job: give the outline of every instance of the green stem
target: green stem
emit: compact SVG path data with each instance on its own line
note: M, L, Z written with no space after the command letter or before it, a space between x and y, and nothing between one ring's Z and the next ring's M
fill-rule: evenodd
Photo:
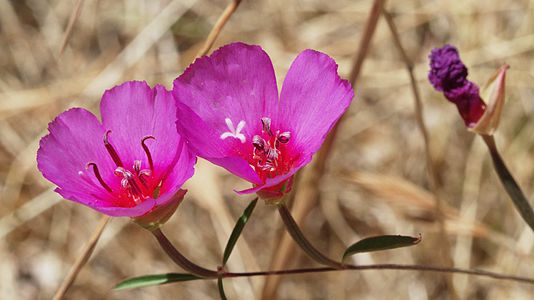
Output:
M225 273L221 275L224 278L247 277L260 276L283 275L330 272L335 271L358 270L362 271L367 270L390 270L413 271L419 271L445 273L453 273L485 277L502 280L507 280L525 283L534 285L534 279L525 277L506 275L488 271L472 269L465 269L449 267L443 267L423 265L382 264L376 264L374 265L344 265L344 269L329 267L294 269L274 271L246 272L234 273Z
M150 232L155 236L155 237L163 249L172 260L179 266L185 270L193 274L201 277L210 278L215 278L219 277L219 273L217 271L206 269L190 261L177 250L159 228L158 228Z
M217 276L218 284L221 297L225 294L222 288L222 279L225 278L251 277L260 276L286 275L304 274L354 270L356 271L377 270L419 271L424 272L451 273L490 278L498 280L506 280L534 285L534 278L511 275L507 275L483 270L448 267L443 267L428 265L389 264L388 264L373 264L369 265L345 265L343 269L328 267L312 268L292 269L269 271L245 272L222 272ZM120 289L142 287L194 280L211 280L215 278L198 277L192 274L174 273L166 273L168 274L147 275L128 279L118 284L115 288Z
M503 186L512 200L516 208L524 220L531 228L534 232L534 211L528 200L506 166L497 149L493 136L487 135L481 135L488 148L492 158L495 169Z
M319 263L324 265L329 266L335 269L343 269L345 266L341 263L333 260L324 255L313 246L306 238L293 218L290 212L283 201L278 204L278 210L288 232L296 243L313 259Z

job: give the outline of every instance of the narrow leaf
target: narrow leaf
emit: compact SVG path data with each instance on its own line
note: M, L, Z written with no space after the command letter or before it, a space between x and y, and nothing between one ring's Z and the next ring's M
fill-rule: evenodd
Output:
M410 246L418 244L421 240L421 236L417 237L394 235L384 235L382 236L378 236L366 238L359 241L348 247L343 255L343 259L354 254L358 253L385 250L397 248Z
M339 268L342 267L342 263L333 260L323 254L312 245L304 235L285 204L282 202L278 204L278 210L281 217L283 221L287 231L293 239L306 254L311 258L317 262L321 264L335 268Z
M221 300L227 300L227 298L225 294L223 284L221 276L220 278L219 276L217 284L218 286L219 293Z
M243 229L250 217L256 205L258 198L256 198L248 205L241 216L238 220L231 234L224 251L223 258L223 267L224 267L237 241L240 236Z
M115 290L119 290L135 288L166 284L168 283L194 280L203 279L203 278L196 276L192 274L180 273L169 273L165 274L147 275L143 276L130 278L125 280L118 284L114 288Z
M487 145L491 155L495 169L501 182L514 204L516 208L524 220L534 232L534 211L528 200L519 186L508 169L500 155L496 147L493 136L481 135Z

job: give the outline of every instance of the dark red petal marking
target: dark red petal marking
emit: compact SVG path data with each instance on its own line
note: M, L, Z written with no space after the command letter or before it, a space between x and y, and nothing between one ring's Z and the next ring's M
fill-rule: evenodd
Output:
M150 169L152 172L154 168L153 165L153 160L150 152L148 148L145 143L145 142L147 139L151 139L155 140L155 137L153 136L146 136L142 139L141 143L144 150L147 156L148 161L149 163Z
M138 178L141 183L145 189L148 189L149 188L147 183L143 176L141 175L143 175L142 173L139 177L138 175Z
M96 163L90 162L86 164L86 169L90 168L88 167L93 167L93 171L95 175L95 176L99 182L108 192L112 193L112 189L105 183L101 176L97 166Z
M112 130L107 130L104 136L104 144L106 148L112 159L118 167L123 167L123 164L118 154L113 147L109 142L108 136L111 131Z

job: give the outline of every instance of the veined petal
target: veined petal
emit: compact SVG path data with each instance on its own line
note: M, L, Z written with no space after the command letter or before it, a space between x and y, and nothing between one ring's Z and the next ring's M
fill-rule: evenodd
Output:
M262 184L261 180L257 174L249 164L248 162L241 157L237 156L229 156L221 158L216 158L206 157L205 159L213 163L222 167L240 177L250 182L257 184Z
M168 199L168 195L175 195L185 182L187 180L193 176L194 172L194 166L196 163L196 156L192 154L186 146L185 142L182 140L178 146L178 155L176 161L173 163L172 168L169 169L167 174L163 174L163 179L158 198L156 199L157 205L164 205Z
M95 200L94 198L82 200L85 195L75 190L63 190L58 188L56 190L63 198L75 201L76 202L81 203L97 211L113 217L136 217L141 216L152 210L156 206L156 201L153 199L147 199L138 205L131 207L121 207L114 204L110 202Z
M156 172L167 173L167 168L173 165L179 150L180 137L177 133L176 124L176 107L173 97L163 86L159 85L152 89L146 82L136 81L130 81L112 88L104 93L101 104L102 121L106 130L111 130L109 137L110 142L115 148L124 164L128 168L132 166L135 160L141 160L143 168L148 168L149 163L141 142L144 137L151 136L155 139L147 139L145 143L151 154Z
M348 107L354 95L353 89L347 81L340 78L337 72L337 65L334 60L325 54L312 50L306 50L299 54L292 64L284 81L280 97L279 120L280 127L291 132L291 143L297 151L307 154L313 154L319 149L330 130Z
M68 199L90 206L112 205L110 195L98 181L92 168L86 169L87 163L94 162L98 167L103 180L111 185L117 180L112 176L115 166L106 152L102 140L105 129L91 112L81 108L73 108L62 113L50 123L48 129L50 133L41 139L37 155L38 169L42 172L43 176L58 186L58 192Z
M252 151L252 145L248 145L248 148L243 147L242 151L235 154L226 155L227 148L221 146L220 138L215 131L194 112L189 107L178 101L177 103L178 113L178 118L177 125L180 135L183 136L189 149L199 156L204 158L209 161L224 168L238 176L254 183L262 183L258 176L253 170L241 154L250 153L244 151Z
M278 100L276 82L271 61L265 52L258 46L252 46L241 43L233 43L217 50L210 56L199 58L179 77L174 82L173 94L179 103L178 107L179 113L178 128L198 155L224 167L239 176L245 171L244 166L249 164L245 158L235 166L232 162L251 153L252 149L251 140L254 134L261 131L261 118L267 116L271 117L275 115ZM233 157L232 160L216 160L224 157ZM250 181L252 176L245 176Z
M179 188L194 172L195 157L188 151L176 128L176 108L174 98L164 87L159 85L152 89L144 82L127 82L106 92L101 103L104 123L100 123L93 114L83 109L72 109L58 116L49 126L50 134L41 139L41 146L38 152L38 164L45 177L57 185L56 191L65 198L84 204L100 212L113 216L144 217L148 212L155 221L164 211L167 219L186 193ZM107 131L112 131L108 137L113 149L108 149L103 139Z

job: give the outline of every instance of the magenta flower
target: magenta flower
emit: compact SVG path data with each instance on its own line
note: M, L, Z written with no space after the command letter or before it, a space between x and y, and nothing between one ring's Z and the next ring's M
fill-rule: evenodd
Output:
M336 62L327 55L311 50L306 50L299 54L289 69L279 97L273 67L268 55L259 47L234 42L217 50L212 55L197 59L174 83L173 94L177 100L179 117L178 129L197 155L225 168L236 175L252 183L255 187L238 193L255 193L266 198L277 198L291 189L291 180L294 173L310 161L314 153L318 151L327 134L349 105L353 97L353 91L349 83L338 76Z
M486 109L486 105L479 95L479 87L474 83L467 79L468 71L466 67L462 62L459 56L458 50L454 47L450 45L445 45L441 48L434 48L429 55L430 65L430 70L428 76L429 80L436 90L444 93L444 96L450 101L456 104L459 111L467 127L474 127L483 115Z
M180 189L181 185L193 175L195 159L188 151L176 128L176 106L172 96L163 86L158 85L152 89L144 82L131 81L115 87L105 92L101 102L102 123L90 112L81 108L75 108L65 111L49 124L49 134L41 139L37 156L38 168L46 178L58 186L56 191L65 198L85 205L110 216L126 216L136 218L150 216L151 222L159 222L163 218L169 218L186 192ZM153 216L157 210L159 214L165 212L165 216Z

